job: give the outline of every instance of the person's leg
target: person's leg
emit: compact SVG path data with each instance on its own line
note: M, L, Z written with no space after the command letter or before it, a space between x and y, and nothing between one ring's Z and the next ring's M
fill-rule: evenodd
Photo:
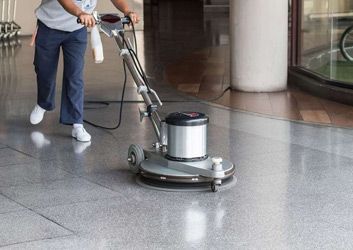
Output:
M60 47L63 37L61 32L51 29L47 27L43 24L39 23L37 36L36 39L35 52L35 56L34 61L35 71L37 75L37 83L38 93L37 100L39 106L46 110L53 110L55 107L55 93L56 77L59 57L60 51Z
M39 21L36 40L35 49L35 53L34 62L35 70L37 77L37 103L31 113L30 120L31 124L37 124L41 122L43 118L45 110L53 110L55 107L55 94L56 76L59 57L60 51L60 46L62 39L62 35L57 31L50 29L40 22Z
M62 93L61 106L60 122L64 124L70 124L74 125L72 136L81 141L90 141L91 137L83 128L83 113L84 91L83 71L84 69L84 59L87 43L87 31L85 27L81 29L71 33L65 40L62 45L64 57L64 69Z
M64 68L62 92L61 107L60 122L64 124L68 124L83 123L83 108L84 86L83 76L84 64L84 57L86 49L87 43L87 32L85 27L79 30L71 33L65 40L62 45L64 58Z

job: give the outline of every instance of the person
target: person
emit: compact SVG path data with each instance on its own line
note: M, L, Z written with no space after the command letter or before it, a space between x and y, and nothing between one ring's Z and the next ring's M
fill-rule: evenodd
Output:
M38 26L35 41L35 48L34 65L37 78L37 102L30 115L30 121L33 125L38 124L42 121L46 111L52 111L55 107L55 94L56 76L60 52L62 48L64 61L63 81L61 97L60 123L73 126L72 131L72 137L81 142L86 142L91 141L91 135L84 129L83 122L84 84L83 80L84 58L87 45L87 28L91 28L95 26L95 20L92 13L97 4L97 0L43 0L35 12L38 20ZM139 15L130 10L126 0L111 0L114 6L127 16L135 23L139 23ZM77 18L81 20L81 24L77 23Z

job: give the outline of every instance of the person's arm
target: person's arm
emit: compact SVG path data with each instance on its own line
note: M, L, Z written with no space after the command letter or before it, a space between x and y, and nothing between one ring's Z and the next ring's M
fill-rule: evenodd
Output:
M115 7L121 11L125 16L129 16L131 20L135 23L138 23L140 20L140 18L138 14L130 10L130 9L126 1L127 0L111 0L111 1Z
M81 24L86 26L87 27L91 27L95 26L96 21L92 15L87 13L82 10L71 0L58 0L58 1L67 12L77 17L81 20Z

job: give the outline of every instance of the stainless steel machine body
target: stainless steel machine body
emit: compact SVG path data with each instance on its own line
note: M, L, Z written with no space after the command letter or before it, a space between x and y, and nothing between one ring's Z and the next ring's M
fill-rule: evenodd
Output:
M205 125L194 127L186 127L182 126L168 125L168 142L169 140L168 149L168 156L176 159L187 160L191 160L195 159L204 158L207 156L207 125Z
M195 161L205 159L207 158L207 129L209 118L205 115L201 113L195 112L174 112L176 113L169 114L166 118L166 122L168 129L168 151L167 157L174 160L179 161Z

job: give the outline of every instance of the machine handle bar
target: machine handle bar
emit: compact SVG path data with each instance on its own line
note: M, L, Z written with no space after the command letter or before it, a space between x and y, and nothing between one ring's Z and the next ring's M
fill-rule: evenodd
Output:
M148 115L151 121L157 137L159 141L161 137L160 127L161 119L157 110L153 108L153 102L149 95L152 94L156 99L159 105L161 106L163 105L161 101L156 92L152 89L147 89L145 82L141 75L139 74L130 51L132 46L130 42L126 42L123 35L124 31L122 26L122 30L114 29L107 33L105 32L109 37L114 37L119 48L124 61L132 76L137 86L141 90L139 93L142 97L148 109L150 109ZM110 30L109 24L116 24L120 22L124 25L125 24L130 24L131 22L130 17L125 17L121 18L116 14L104 14L100 15L95 12L94 11L93 16L97 25L105 26L107 25ZM77 23L81 23L81 21L78 17ZM128 45L126 49L124 45Z
M96 22L96 24L100 24L103 21L109 23L116 23L120 21L121 21L121 23L125 25L126 24L130 24L131 22L131 20L129 16L122 17L122 18L115 14L110 14L98 15L94 15L93 13L92 17L93 16ZM77 18L77 23L80 24L81 24L81 19L79 18Z

